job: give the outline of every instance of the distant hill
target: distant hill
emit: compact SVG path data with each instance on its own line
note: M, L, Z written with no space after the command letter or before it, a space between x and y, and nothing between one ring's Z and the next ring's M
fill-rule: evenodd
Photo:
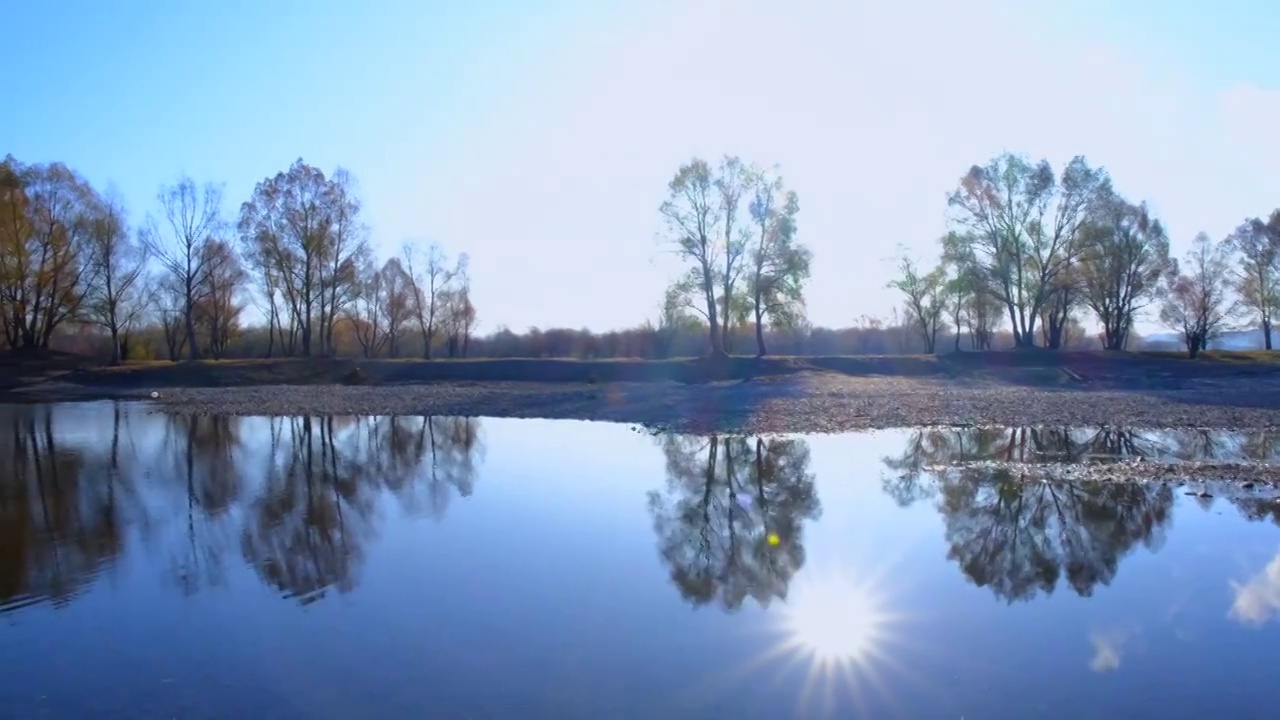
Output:
M1230 331L1224 333L1210 343L1208 348L1219 350L1253 350L1262 349L1264 345L1263 333L1259 327L1255 329ZM1142 349L1159 350L1172 350L1185 348L1180 334L1172 332L1147 335L1142 337ZM1277 338L1273 331L1273 341Z

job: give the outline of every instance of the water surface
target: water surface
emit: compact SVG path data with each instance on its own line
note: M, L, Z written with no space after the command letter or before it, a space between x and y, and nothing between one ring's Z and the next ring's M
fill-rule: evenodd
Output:
M150 415L143 405L0 406L0 710L4 717L585 717L1272 718L1280 638L1274 621L1280 606L1280 491L1262 482L1249 489L1166 482L1026 481L1016 468L1043 463L1207 462L1268 464L1280 460L1277 437L1261 433L1020 428L925 429L811 437L656 436L621 424L451 418L235 418Z

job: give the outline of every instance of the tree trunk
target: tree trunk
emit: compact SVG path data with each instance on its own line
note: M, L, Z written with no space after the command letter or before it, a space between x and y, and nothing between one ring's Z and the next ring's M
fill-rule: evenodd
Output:
M1047 331L1046 346L1049 349L1061 349L1063 328L1061 324L1057 322L1056 318L1050 318L1046 327Z
M184 314L185 330L185 334L188 346L188 359L191 361L196 361L200 359L198 346L196 339L194 320L194 304L189 290Z
M757 357L764 357L766 354L766 348L764 338L762 320L762 312L757 298L755 316L756 314L755 332L758 350Z
M1269 351L1273 349L1272 340L1271 324L1269 319L1264 319L1262 324L1264 339L1264 348Z
M277 324L273 307L269 316L268 331L268 347L266 357L270 359L273 355L274 349L275 336Z
M714 295L714 285L711 275L710 268L704 267L703 272L703 286L709 326L709 334L712 356L722 356L726 355L721 339L716 303Z

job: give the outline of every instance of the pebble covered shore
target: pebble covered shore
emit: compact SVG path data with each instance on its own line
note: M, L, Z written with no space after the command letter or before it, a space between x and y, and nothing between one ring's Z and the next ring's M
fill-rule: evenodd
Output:
M858 429L937 425L1107 426L1140 428L1181 427L1233 429L1280 429L1280 388L1253 382L1190 389L1125 391L1116 389L1040 388L989 382L967 382L937 378L859 377L817 373L703 385L664 383L600 385L498 382L371 386L277 386L162 389L153 401L147 388L126 395L150 401L160 411L184 413L250 415L438 415L595 420L634 423L676 432L827 433Z

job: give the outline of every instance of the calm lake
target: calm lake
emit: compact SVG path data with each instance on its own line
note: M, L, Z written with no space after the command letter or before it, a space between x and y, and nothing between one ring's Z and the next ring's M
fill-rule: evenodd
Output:
M630 426L581 422L444 418L193 418L151 414L143 404L0 406L0 715L23 718L969 718L1275 718L1280 660L1280 490L1265 484L1202 498L1203 483L1027 482L1005 463L1228 462L1280 463L1280 437L1268 434L1021 428L903 430L815 437L659 436Z

